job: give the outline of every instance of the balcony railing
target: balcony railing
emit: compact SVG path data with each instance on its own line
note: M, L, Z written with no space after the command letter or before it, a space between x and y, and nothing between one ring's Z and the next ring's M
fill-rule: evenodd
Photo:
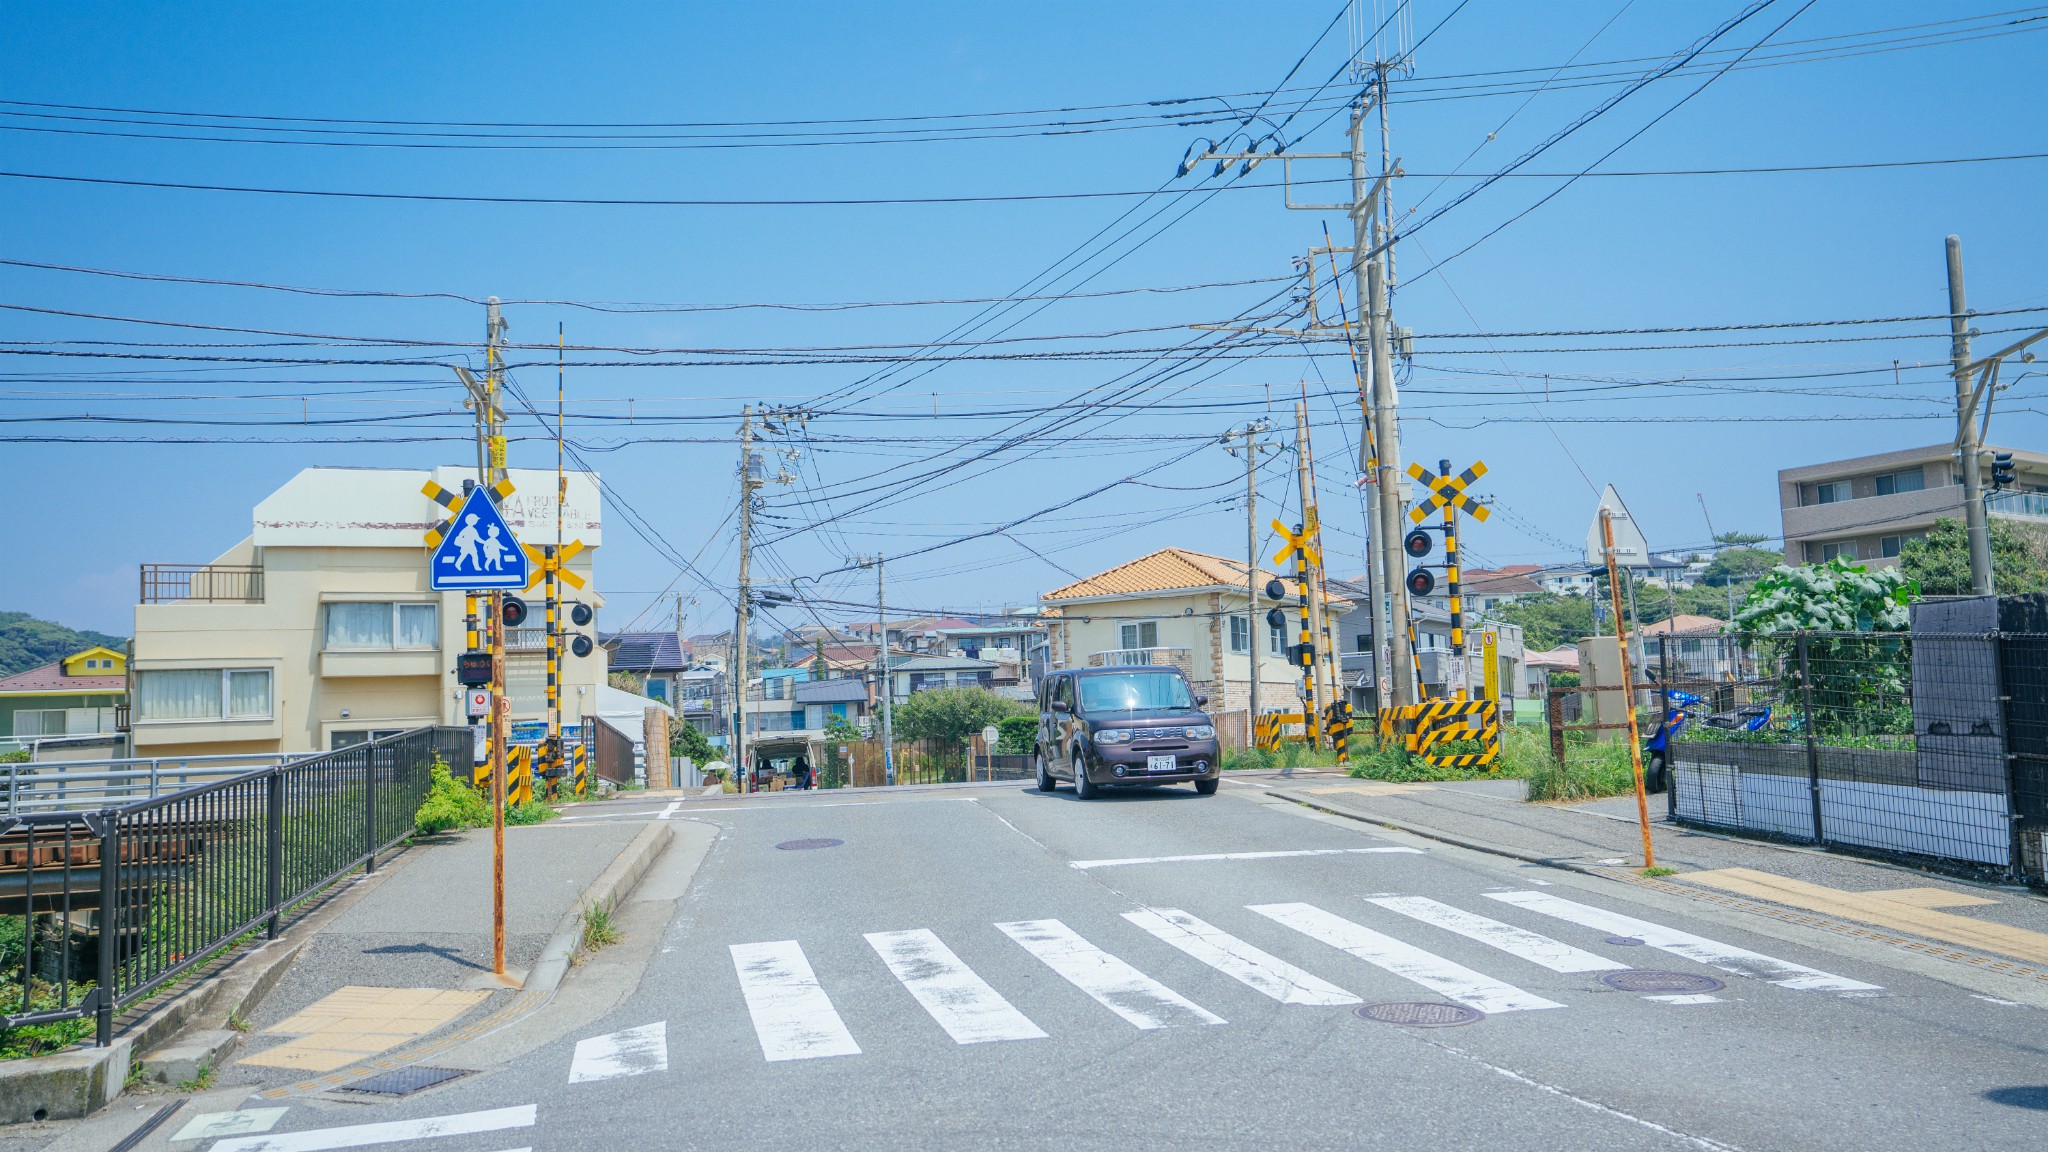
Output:
M261 603L264 598L264 569L260 566L143 564L140 570L140 604L155 604L185 602L228 603Z
M1089 666L1096 667L1124 665L1168 665L1180 667L1184 671L1190 671L1190 649L1183 647L1151 647L1144 648L1108 650L1096 652L1089 657Z
M1994 515L2048 519L2048 493L2028 492L2000 492L1987 496L1987 510Z

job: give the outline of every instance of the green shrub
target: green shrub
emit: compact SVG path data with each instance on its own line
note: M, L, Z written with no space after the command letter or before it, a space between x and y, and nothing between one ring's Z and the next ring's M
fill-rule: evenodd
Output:
M1531 801L1570 802L1632 793L1634 789L1633 765L1628 743L1624 739L1569 749L1565 763L1560 765L1546 755L1529 775L1527 799Z
M512 826L523 826L536 825L557 817L561 814L555 809L543 802L535 800L527 803L508 806L505 813L505 824Z
M491 822L490 803L475 789L453 778L446 763L437 756L430 770L430 787L427 797L414 816L416 829L422 835L432 835L463 828L478 827Z
M0 1030L0 1059L12 1059L36 1056L62 1050L94 1034L97 1021L90 1015L78 1018ZM80 1005L93 987L91 983L71 984L69 1004L60 1003L57 985L38 979L32 982L28 1010L41 1011ZM0 1007L9 1012L20 1012L22 989L17 981L0 982Z
M1039 717L1035 714L1004 717L996 722L1000 737L995 751L999 754L1010 755L1027 755L1032 753L1038 736Z

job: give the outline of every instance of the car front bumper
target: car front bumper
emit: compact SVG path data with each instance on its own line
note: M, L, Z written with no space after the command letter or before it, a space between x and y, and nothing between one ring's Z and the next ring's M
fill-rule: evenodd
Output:
M1216 778L1220 772L1221 762L1220 747L1216 741L1191 742L1183 748L1151 750L1096 746L1084 755L1082 768L1091 783L1106 785L1131 784L1154 782L1181 782ZM1175 756L1176 764L1174 772L1155 772L1147 769L1150 756L1168 754Z

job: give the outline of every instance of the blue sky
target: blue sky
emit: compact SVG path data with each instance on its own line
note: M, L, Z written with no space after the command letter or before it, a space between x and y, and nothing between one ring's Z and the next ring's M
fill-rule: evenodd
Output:
M1022 603L1070 579L1170 543L1236 556L1243 548L1240 465L1198 438L1268 412L1285 425L1303 382L1312 390L1333 569L1356 570L1363 548L1346 459L1356 428L1345 360L1287 345L1162 380L1134 401L1181 405L1092 412L977 465L946 469L963 445L1129 372L1283 290L1294 260L1342 217L1285 210L1279 188L1241 188L1172 201L1096 198L972 204L682 207L438 203L141 188L0 178L5 258L152 274L513 300L703 304L918 301L1005 296L1129 209L1165 214L1053 290L1230 285L1062 300L1013 312L1009 338L1069 336L979 349L1075 356L952 361L872 382L872 364L572 367L570 435L658 542L639 538L613 505L599 570L607 629L625 626L671 587L693 595L692 628L729 621L737 412L745 402L823 403L791 486L770 489L760 572L826 574L855 552L902 556L1157 469L1014 529L893 563L891 601L913 609ZM759 200L1022 195L1154 190L1206 128L1172 124L991 139L762 148L447 149L147 140L79 132L163 133L162 118L38 105L360 121L567 124L757 122L750 134L848 130L780 122L1022 111L1267 92L1301 59L1275 121L1343 66L1352 32L1333 3L1113 4L17 5L1 61L0 171L176 183L513 197ZM1617 483L1657 548L1704 544L1703 492L1718 528L1775 533L1777 468L1945 440L1942 322L1674 336L1430 341L1440 333L1576 331L1921 316L1945 310L1942 237L1962 235L1974 308L2048 307L2039 161L1819 173L1585 178L1446 266L1421 275L1562 185L1562 179L1505 178L1418 229L1398 249L1397 320L1424 337L1406 375L1404 441L1411 460L1485 458L1500 515L1465 534L1470 564L1569 560L1604 482ZM246 534L252 504L307 464L423 467L471 458L459 443L393 440L462 434L461 392L446 368L8 355L0 403L15 433L95 442L7 444L0 494L30 558L0 575L0 606L126 633L139 562L203 562ZM2041 151L2043 121L2041 12L1866 36L2019 7L1776 0L1716 45L1741 48L1800 13L1762 49L1626 145L1603 168L1636 171L1945 159ZM1742 9L1740 3L1418 1L1380 47L1390 55L1439 24L1394 92L1395 206L1411 227L1472 182L1420 173L1490 174ZM482 309L455 299L338 298L0 266L0 304L224 327L460 343L481 337ZM623 313L531 302L508 307L514 341L647 348L789 349L926 343L982 306ZM394 350L140 347L286 339L0 310L0 347L104 352L388 359ZM1697 71L1653 83L1527 165L1530 172L1577 172L1714 75ZM1340 79L1287 124L1295 152L1341 146ZM1993 440L2038 447L2040 377L2002 397ZM363 443L108 443L106 437L355 438ZM844 572L809 584L823 600L864 601L871 582ZM934 477L871 508L859 491L929 468ZM528 128L551 136L736 130ZM1268 511L1293 499L1277 464L1261 487ZM77 415L185 419L185 424L21 420ZM515 465L552 466L552 445L520 441ZM553 390L551 366L515 373L537 400ZM1597 75L1529 91L1574 58ZM1986 330L2044 323L2036 313L1982 319ZM249 425L375 416L383 423ZM595 350L590 362L666 358ZM1761 345L1850 335L1886 340ZM1746 346L1601 351L1678 343ZM677 553L709 577L677 576Z

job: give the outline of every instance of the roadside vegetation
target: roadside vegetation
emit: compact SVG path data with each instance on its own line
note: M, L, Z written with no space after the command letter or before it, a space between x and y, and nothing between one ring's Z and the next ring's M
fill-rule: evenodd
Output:
M421 835L432 835L489 825L492 821L490 799L479 790L454 778L446 763L437 756L430 769L430 786L425 800L415 814L415 831ZM505 814L506 825L525 826L543 823L560 815L559 811L539 799L524 804L508 805Z

